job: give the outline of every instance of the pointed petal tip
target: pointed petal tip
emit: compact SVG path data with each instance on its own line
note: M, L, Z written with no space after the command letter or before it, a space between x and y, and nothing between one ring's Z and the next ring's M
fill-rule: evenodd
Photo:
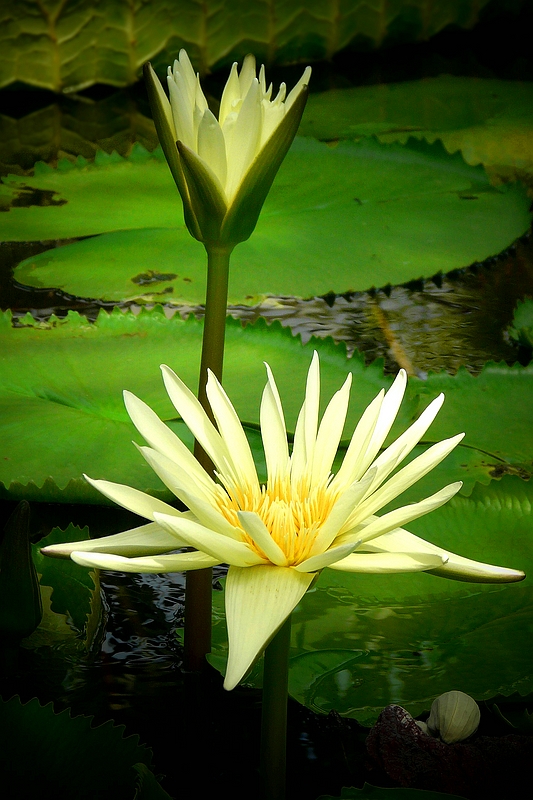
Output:
M40 553L45 556L56 558L69 558L72 550L64 545L57 544L47 546L40 549Z
M527 577L525 572L521 570L517 570L510 568L501 567L500 570L502 581L505 580L505 582L514 583L523 581Z
M465 563L457 563L457 558L454 558L453 554L449 554L448 558L441 568L427 571L436 576L449 579L473 583L493 584L514 583L523 581L527 576L523 571L519 570L471 561L464 559Z
M223 684L223 688L227 691L231 691L232 690L238 685L239 681L233 678L230 680L226 677Z

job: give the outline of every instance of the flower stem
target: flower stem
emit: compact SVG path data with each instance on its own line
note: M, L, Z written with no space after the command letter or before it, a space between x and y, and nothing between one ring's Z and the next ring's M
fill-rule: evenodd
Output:
M198 396L199 401L210 419L215 421L205 392L209 368L221 382L222 377L229 269L229 262L232 246L218 247L206 245L208 258L206 299ZM198 671L204 666L206 654L211 650L212 580L212 569L206 569L186 573L184 636L185 665L188 669ZM207 472L212 473L213 464L203 449L195 442L194 453L197 459Z
M265 650L264 665L261 740L260 769L263 781L263 791L265 800L284 800L286 792L286 740L287 718L289 652L291 631L291 617L289 616Z

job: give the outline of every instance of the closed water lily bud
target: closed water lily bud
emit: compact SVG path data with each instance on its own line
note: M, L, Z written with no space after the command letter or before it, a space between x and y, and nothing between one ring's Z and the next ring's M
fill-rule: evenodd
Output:
M306 104L311 68L307 66L301 78L288 94L284 83L274 97L272 83L267 88L264 66L256 73L256 62L252 55L247 55L240 71L234 62L221 99L218 120L210 111L198 76L194 71L186 51L182 49L167 75L169 99L149 62L144 67L146 86L160 143L183 201L185 221L191 235L209 247L217 246L232 249L236 244L249 238L255 227L262 207L276 174L294 139Z
M460 691L450 691L441 695L433 702L427 724L430 733L435 736L439 736L444 743L451 744L466 739L476 731L479 725L480 717L479 705L468 695Z

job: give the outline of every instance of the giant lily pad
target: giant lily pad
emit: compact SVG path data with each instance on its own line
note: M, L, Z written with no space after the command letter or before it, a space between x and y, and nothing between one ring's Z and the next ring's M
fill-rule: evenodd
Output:
M163 388L158 365L168 362L191 387L196 388L203 322L197 320L167 319L160 309L138 315L102 312L94 325L76 313L43 325L25 317L26 327L11 328L9 313L0 318L0 406L2 410L1 430L5 456L0 460L0 478L9 496L70 502L104 502L103 498L82 479L82 473L129 484L162 497L170 495L130 442L141 442L124 409L121 392L126 388L143 398L192 447L191 433L178 418ZM398 435L442 388L447 394L446 404L424 438L427 443L467 430L466 446L458 449L442 467L410 491L429 494L453 480L466 480L465 492L469 494L474 483L512 472L529 476L533 455L530 397L533 369L491 364L479 377L433 375L425 382L413 379L390 437ZM376 362L366 368L359 353L348 359L343 345L335 345L329 340L313 340L305 346L277 323L269 327L262 321L244 328L231 318L227 324L224 384L243 422L252 427L248 433L260 472L264 475L264 458L257 428L260 396L265 382L263 361L270 363L280 387L289 432L293 432L304 391L306 373L314 348L320 353L323 405L342 384L349 370L355 378L345 434L348 438L364 408L381 388L389 386L392 379L383 375L382 365ZM502 423L501 407L509 409L511 419Z
M184 4L163 0L133 4L110 0L102 7L99 1L41 4L12 0L1 5L0 87L18 81L57 91L71 91L98 83L122 86L137 82L142 63L152 57L165 68L175 58L180 47L187 48L197 68L203 72L220 62L228 63L252 50L263 60L291 63L301 60L328 58L352 42L366 50L399 37L404 41L424 40L448 25L473 26L487 0L464 0L459 5L437 3L432 0L404 0L384 8L356 0L345 7L325 0L272 5L262 0L251 7L247 0L236 0L222 5L216 0Z
M82 473L127 483L166 498L170 495L130 442L141 442L123 406L122 392L126 387L142 398L192 446L192 438L179 419L164 389L158 365L168 362L194 390L197 384L203 322L191 318L186 322L176 316L168 321L161 309L136 315L101 312L95 325L73 312L64 320L54 319L44 327L26 317L27 327L11 328L9 313L2 316L0 331L0 369L3 457L0 461L0 481L10 489L10 496L60 500L64 502L102 502L103 498L82 480ZM272 366L284 398L287 424L292 431L304 393L306 372L315 347L321 354L324 397L332 395L343 382L349 369L353 372L357 389L350 411L350 427L380 388L391 384L378 363L366 369L360 356L347 360L344 347L325 342L302 346L301 341L277 324L268 329L264 322L244 328L235 320L228 320L224 383L243 421L257 425L260 399L265 380L263 360ZM402 420L405 426L410 415L408 402Z
M19 797L53 796L65 800L73 795L88 800L97 797L103 800L133 800L137 781L136 767L142 773L141 763L147 770L152 760L152 752L141 744L137 735L125 737L125 726L115 726L111 721L93 728L94 717L81 716L71 717L69 709L56 713L51 702L42 707L36 697L23 705L17 695L6 701L0 699L0 738L5 786L14 786ZM32 769L28 768L30 753ZM162 796L154 793L155 798Z
M340 293L409 280L465 266L500 252L530 227L529 200L524 189L515 183L493 188L484 169L467 166L460 155L448 156L440 144L383 145L371 139L331 147L311 139L297 138L276 180L252 238L236 248L231 261L229 303L252 303L269 294L309 297L333 291ZM0 196L8 209L2 217L5 240L53 239L103 234L99 237L52 249L24 261L15 271L17 281L34 287L52 286L79 296L115 300L157 296L180 303L205 302L205 252L184 228L181 204L166 164L138 149L130 159L102 155L94 165L64 163L61 170L38 169L34 178L10 177ZM48 206L37 205L45 193Z
M324 569L315 588L306 594L294 613L289 688L294 697L316 711L326 713L332 709L370 725L386 704L399 703L415 715L428 708L435 697L454 687L481 699L518 690L523 694L533 690L533 631L532 484L510 476L486 486L477 485L469 498L457 496L444 507L410 524L410 531L465 556L525 570L530 577L520 584L497 586L473 584L444 580L425 573L381 576L356 575ZM217 611L212 662L223 671L226 646L222 593L213 593ZM256 666L246 682L256 685L260 684L260 664Z
M531 389L533 378L533 364L526 367L489 362L478 376L474 376L463 367L453 376L443 372L429 375L426 381L412 380L409 390L416 392L423 408L436 393L444 392L447 399L428 435L428 440L437 441L460 431L466 431L465 444L517 464L533 461L533 409Z
M101 609L99 579L98 572L81 568L72 561L47 558L40 553L42 547L64 541L82 541L89 538L88 528L82 530L70 524L66 531L55 527L48 535L32 548L33 559L38 572L41 587L50 587L52 591L50 597L49 612L69 620L69 627L74 628L77 633L84 634L85 643L89 646L95 631L98 627ZM41 636L38 643L42 644L45 637ZM26 644L31 646L32 642L26 639Z
M533 85L528 82L491 80L447 75L434 78L335 90L310 96L299 134L327 140L356 138L375 134L383 142L406 141L411 137L423 138L430 142L441 139L449 153L460 150L468 164L484 164L504 176L516 173L533 173Z

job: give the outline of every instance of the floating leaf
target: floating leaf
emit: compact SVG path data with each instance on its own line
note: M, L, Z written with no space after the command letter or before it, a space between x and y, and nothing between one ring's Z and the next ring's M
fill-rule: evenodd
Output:
M450 154L460 149L467 163L484 165L506 178L518 174L533 175L533 86L530 82L508 81L444 75L436 78L334 90L310 96L299 134L327 140L356 138L375 134L383 142L406 141L412 136L431 142L441 139Z
M175 58L180 47L186 47L196 67L203 72L220 63L228 63L252 50L262 60L290 63L303 59L323 60L350 44L367 50L388 42L425 40L451 23L468 29L474 25L488 0L468 0L444 5L436 0L404 0L393 5L370 5L364 0L355 0L345 7L323 0L307 3L272 4L266 0L259 0L251 6L246 0L236 0L221 4L215 0L183 4L161 0L132 4L117 0L108 0L104 7L96 0L42 5L19 0L3 3L0 19L1 86L19 81L56 91L73 91L99 82L120 86L136 83L143 63L151 58L164 67Z
M39 627L29 636L20 643L22 647L31 650L43 647L55 648L59 645L64 646L66 642L74 651L78 651L79 645L77 638L77 633L69 624L67 615L58 613L52 610L52 586L41 586L41 598L43 609L43 616Z
M137 735L124 738L125 726L115 726L112 721L92 728L93 717L79 716L71 717L68 709L56 714L51 702L42 707L36 697L23 705L16 695L7 701L0 700L0 747L2 755L4 785L15 787L18 797L37 797L50 794L59 800L66 800L74 795L81 800L132 800L135 791L136 773L133 767L143 763L147 768L151 763L151 751L141 744ZM31 760L31 769L27 768Z
M88 528L80 529L70 524L67 529L54 528L46 538L33 545L33 559L40 577L40 585L52 588L51 603L51 612L67 617L77 632L84 633L87 641L91 639L91 634L98 625L98 618L100 614L100 593L98 571L89 571L69 560L47 558L41 554L41 548L55 543L67 541L86 541L89 537Z
M116 310L111 314L102 311L94 324L72 311L65 319L43 324L24 317L25 327L11 328L9 313L0 319L0 403L5 457L0 461L0 477L10 496L66 502L107 502L81 478L83 473L129 484L169 500L170 495L130 442L142 443L123 407L122 392L125 387L142 397L192 449L192 436L170 403L159 375L159 364L168 362L192 389L196 385L203 323L192 318L185 322L177 315L168 321L161 310L145 311L138 316ZM467 441L438 468L405 494L405 502L417 500L456 480L465 480L464 494L469 494L474 484L512 473L527 478L532 472L533 444L530 397L533 367L490 365L476 378L461 370L457 377L444 374L430 375L427 381L412 379L392 436L398 435L442 389L446 394L446 403L423 440L429 443L467 430ZM345 434L348 438L364 408L381 388L391 385L378 362L366 367L359 353L347 360L344 347L327 340L313 340L305 346L277 323L269 327L263 321L244 327L229 318L226 333L225 386L243 422L248 425L248 435L261 478L265 476L264 456L258 426L259 401L265 380L263 360L272 366L283 400L289 431L293 431L303 392L307 367L314 348L320 353L324 404L339 387L350 370L355 378ZM508 410L508 417L502 422L501 408ZM417 447L411 457L421 453Z
M53 162L66 157L75 158L80 155L88 159L94 158L98 148L110 153L114 150L125 156L130 154L134 142L138 142L149 150L153 150L158 142L153 121L142 114L130 92L115 92L109 97L89 103L66 96L56 97L55 103L31 112L19 118L0 114L0 164L3 174L11 172L19 173L34 166L37 161ZM20 113L23 102L19 94L16 114Z
M38 497L42 486L41 498L70 502L108 502L82 482L81 474L127 483L161 497L171 497L130 441L142 442L123 407L122 392L126 387L142 398L192 447L192 438L167 397L160 374L159 364L168 363L193 390L197 381L203 323L192 318L186 322L177 316L168 321L161 309L139 315L101 312L94 325L75 312L63 320L54 319L44 326L25 318L26 327L11 328L9 313L0 317L0 399L3 457L0 461L0 479L12 497ZM260 397L266 380L263 360L272 366L282 394L289 431L293 430L303 397L306 373L314 348L321 353L323 396L329 398L341 386L349 369L353 373L357 387L351 404L348 425L352 426L379 389L392 383L377 363L366 368L360 355L347 360L345 348L324 340L305 346L277 323L268 328L264 321L245 328L230 318L226 331L225 386L243 422L258 425ZM249 433L260 469L264 473L264 456L257 431ZM410 416L410 404L406 402L400 423L405 427Z
M489 362L478 376L473 376L462 366L454 376L444 372L430 374L425 382L414 379L410 382L409 391L417 394L422 409L437 393L444 392L447 400L425 438L430 441L437 441L462 431L466 432L464 444L510 462L531 464L533 460L533 409L531 389L533 377L533 365L524 368L518 364L511 366L501 363Z
M333 291L338 293L403 282L469 265L502 251L530 227L529 197L517 183L493 188L483 168L466 166L460 155L448 156L441 145L412 141L408 146L383 145L371 139L332 146L300 137L294 144L275 181L253 237L235 249L230 275L229 302L250 304L269 294L308 297ZM61 163L62 170L39 170L33 178L10 177L2 188L0 199L8 209L2 217L5 240L51 239L106 234L49 250L25 260L15 269L15 280L30 286L59 288L77 296L116 300L158 297L178 303L205 303L205 252L186 232L179 199L166 164L139 151L129 161L101 154L96 163L75 168L70 162ZM38 206L45 192L47 207Z

